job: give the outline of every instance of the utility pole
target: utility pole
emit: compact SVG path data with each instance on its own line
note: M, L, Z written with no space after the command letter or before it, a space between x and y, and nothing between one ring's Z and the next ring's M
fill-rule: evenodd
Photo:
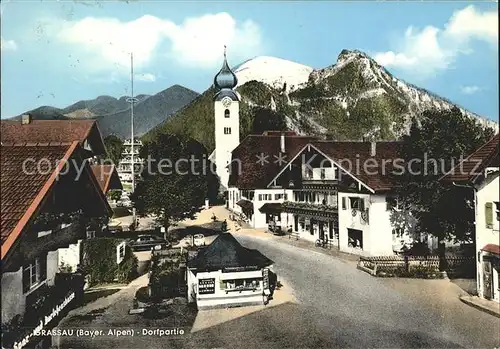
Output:
M133 57L133 53L130 53L131 65L131 97L126 100L131 104L130 112L131 110L131 161L132 165L131 169L132 181L132 194L135 190L135 170L134 149L134 145L135 141L134 136L134 104L139 100L134 97L134 78ZM132 207L132 216L133 220L132 221L135 229L136 217L136 211L135 207Z

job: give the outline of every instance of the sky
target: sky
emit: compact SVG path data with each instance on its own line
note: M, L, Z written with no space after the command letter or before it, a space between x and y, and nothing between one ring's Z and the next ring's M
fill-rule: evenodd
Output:
M370 55L397 77L433 92L475 113L497 121L499 113L498 60L498 6L497 2L423 1L358 2L324 1L291 2L283 1L185 2L131 0L127 1L57 1L1 0L1 118L11 117L43 105L48 105L62 108L80 100L93 99L100 95L118 97L131 94L130 81L130 52L134 53L134 94L155 94L176 83L201 93L209 87L222 62L223 46L227 45L228 60L232 67L247 59L262 55L278 57L320 69L335 63L342 49L358 49Z

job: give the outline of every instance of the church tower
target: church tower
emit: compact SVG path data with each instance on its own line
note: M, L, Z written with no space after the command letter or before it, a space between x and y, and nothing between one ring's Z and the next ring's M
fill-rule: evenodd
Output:
M216 171L220 181L222 191L227 190L229 177L229 168L227 168L231 160L231 153L239 144L239 98L234 90L238 81L236 76L229 67L226 56L226 47L224 47L224 59L221 70L217 74L214 79L214 85L217 92L214 97L215 127L215 157Z

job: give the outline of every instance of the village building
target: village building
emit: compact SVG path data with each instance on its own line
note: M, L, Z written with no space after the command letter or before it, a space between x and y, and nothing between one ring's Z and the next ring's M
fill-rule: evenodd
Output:
M441 179L445 182L474 191L475 205L475 239L477 274L477 292L480 297L500 303L500 282L499 278L500 264L500 248L499 244L500 238L500 228L499 221L500 217L499 180L499 166L500 162L499 151L500 138L499 133L476 151L465 159Z
M96 120L34 120L30 114L21 115L21 120L1 120L0 125L0 139L2 143L28 143L45 144L53 142L69 142L78 141L80 146L83 157L97 163L98 159L106 154L105 146Z
M11 340L15 348L20 348L32 340L26 339L37 326L50 327L52 323L50 315L58 315L63 307L68 306L83 289L83 283L68 282L68 280L77 280L80 275L73 275L80 263L81 253L80 249L81 241L87 237L89 229L95 230L93 220L111 216L112 212L88 163L84 161L85 149L81 148L78 140L70 143L30 144L14 143L1 143L1 220L2 304L2 324L9 324L11 329L6 335L5 340ZM8 333L17 333L17 338L9 337Z
M270 276L273 262L258 251L243 247L230 233L222 233L208 246L200 250L195 258L187 262L188 302L196 302L198 309L205 309L266 304L271 293Z
M17 348L36 346L42 348L50 346L50 339L45 336L33 336L34 331L52 328L67 309L80 300L84 285L83 275L78 270L81 259L81 241L95 235L112 213L104 193L105 186L111 186L112 179L106 180L102 189L94 171L102 170L101 165L94 165L92 170L90 164L97 162L100 156L105 154L104 144L95 120L32 120L31 115L23 115L21 120L1 120L1 204L2 322L2 343Z
M227 208L244 216L253 228L265 228L272 222L301 239L327 244L342 251L367 256L392 255L400 250L405 243L411 243L415 238L412 231L404 231L392 219L396 198L397 179L391 175L394 161L400 160L401 142L341 142L317 139L313 137L296 135L292 132L271 131L260 135L248 135L233 152L229 183Z

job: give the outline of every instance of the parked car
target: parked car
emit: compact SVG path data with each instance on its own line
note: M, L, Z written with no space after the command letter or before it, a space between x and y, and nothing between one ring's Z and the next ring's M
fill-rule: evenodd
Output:
M131 241L129 244L133 251L150 250L154 248L166 248L170 247L170 243L167 241L157 236L153 235L139 235L137 239Z

